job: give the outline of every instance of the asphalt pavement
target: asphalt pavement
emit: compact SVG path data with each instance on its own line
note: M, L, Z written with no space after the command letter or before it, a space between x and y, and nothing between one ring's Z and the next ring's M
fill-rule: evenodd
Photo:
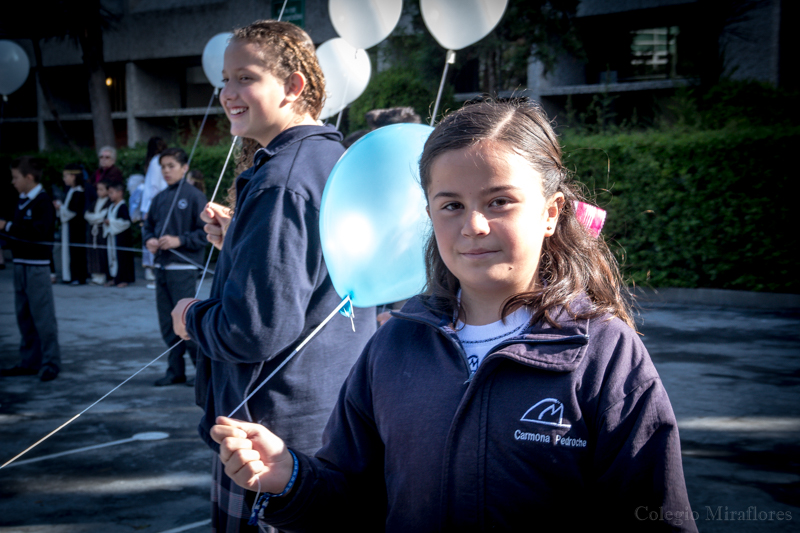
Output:
M42 383L36 377L0 378L0 464L6 461L84 410L128 378L117 390L0 472L0 532L51 533L104 532L208 532L210 468L212 455L195 432L201 409L195 406L193 389L182 385L155 388L152 383L165 373L166 356L142 370L166 349L158 331L154 291L147 289L139 271L138 281L125 289L54 285L63 369L56 381ZM638 319L641 332L669 394L679 422L688 492L700 531L800 531L800 300L795 296L709 291L662 291L642 301ZM19 336L14 315L12 270L0 270L0 368L17 363ZM211 284L207 278L202 296Z

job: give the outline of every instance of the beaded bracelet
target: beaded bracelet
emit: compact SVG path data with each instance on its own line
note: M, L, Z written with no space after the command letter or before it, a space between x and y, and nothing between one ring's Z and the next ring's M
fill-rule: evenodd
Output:
M299 465L296 455L290 448L289 451L293 459L293 470L289 481L285 488L281 493L277 494L266 492L259 498L254 506L249 519L248 524L254 526L258 525L258 514L266 508L271 497L280 497L286 495L292 488L298 475Z

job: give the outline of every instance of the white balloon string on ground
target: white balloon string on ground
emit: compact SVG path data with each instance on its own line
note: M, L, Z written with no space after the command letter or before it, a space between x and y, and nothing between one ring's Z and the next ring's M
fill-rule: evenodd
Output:
M350 302L350 298L348 294L342 301L293 351L290 355L261 382L237 407L230 412L227 418L232 418L235 413L243 406L279 371L333 318L346 304Z
M171 346L164 352L136 372L79 413L54 430L49 433L23 451L4 463L0 468L4 468L46 440L98 404L129 381L134 377L153 364L177 346L184 341L179 341Z
M71 423L83 414L102 401L129 381L134 377L152 365L182 342L181 340L170 346L167 350L138 370L133 374L100 398L76 415L20 453L4 463L0 468L1 469L12 463ZM211 201L215 198L229 161L237 138L235 136L213 194ZM209 253L209 257L196 293L195 299L199 293L207 270L210 263L211 253ZM330 318L330 317L315 330L309 338L313 336ZM298 350L307 342L308 338L294 351ZM337 311L344 305L344 301L337 309Z
M455 62L455 52L452 50L448 50L446 55L446 59L442 77L435 102L434 109L431 118L430 126L433 127L435 122L443 91L445 83L449 65Z

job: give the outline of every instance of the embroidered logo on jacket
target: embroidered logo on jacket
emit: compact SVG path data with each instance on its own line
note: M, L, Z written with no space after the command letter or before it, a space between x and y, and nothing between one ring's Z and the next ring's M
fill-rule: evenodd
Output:
M188 206L188 201L185 199L180 199L177 204L178 208L182 210L187 208Z
M520 421L546 425L559 428L570 429L572 425L563 423L564 406L561 402L553 398L547 398L540 401L528 409L521 418Z

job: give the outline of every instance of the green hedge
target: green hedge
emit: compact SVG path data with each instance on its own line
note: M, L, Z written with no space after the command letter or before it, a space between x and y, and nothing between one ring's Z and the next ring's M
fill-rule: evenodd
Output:
M585 136L567 136L564 140L567 166L576 172L578 179L596 194L595 202L609 212L603 233L617 255L626 276L633 283L658 287L696 287L796 293L800 292L800 280L796 273L797 228L792 225L793 195L790 190L790 176L797 174L793 153L800 144L800 127L771 127L692 132L650 132L635 134Z
M54 186L63 187L62 178L62 170L67 163L83 163L91 175L99 166L97 155L92 149L83 150L79 153L66 149L61 150L27 154L37 156L45 161L45 169L42 182L49 190ZM199 145L193 157L191 168L204 172L207 194L209 198L215 187L231 144L221 144L213 146ZM116 165L120 168L126 178L133 174L145 174L145 168L146 148L142 145L132 148L122 148L118 149ZM226 170L216 201L224 200L225 192L234 179L235 157L235 151ZM0 168L7 172L12 159L22 154L2 154L0 158ZM188 153L192 150L190 146L181 146ZM10 172L7 179L10 180Z

